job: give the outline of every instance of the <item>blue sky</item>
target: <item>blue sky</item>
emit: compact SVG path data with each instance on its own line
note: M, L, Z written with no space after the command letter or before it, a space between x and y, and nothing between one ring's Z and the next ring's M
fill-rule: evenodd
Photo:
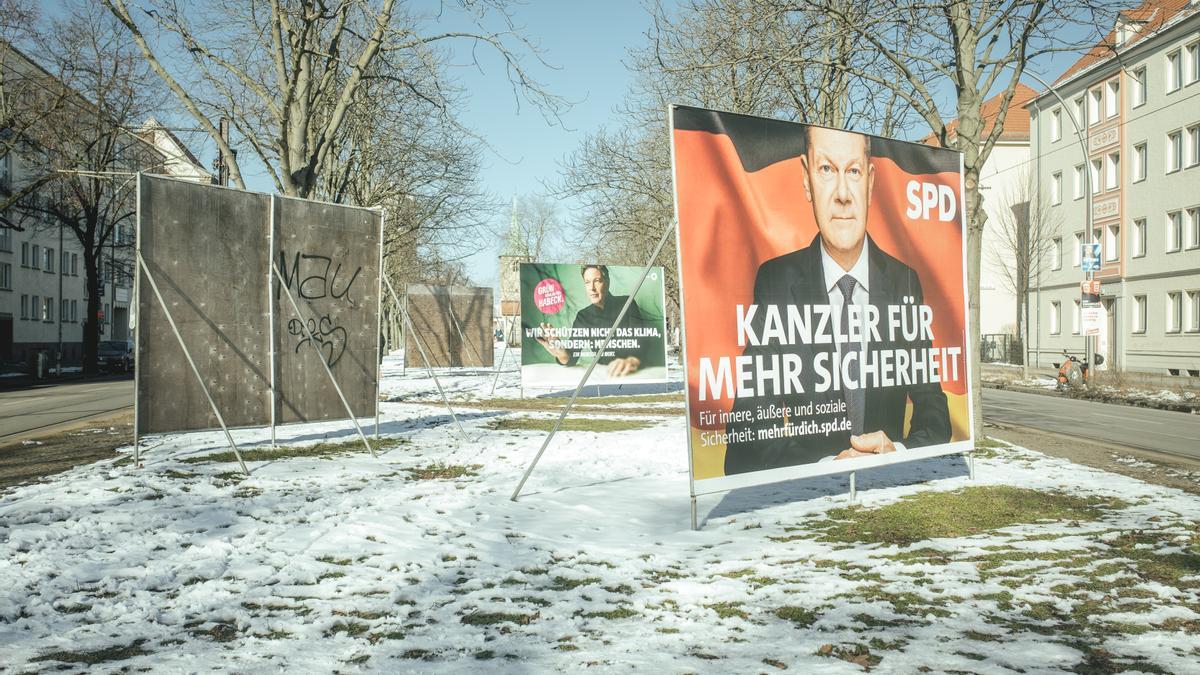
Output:
M546 68L528 59L532 73L554 93L576 104L562 118L563 126L550 126L539 111L523 101L518 111L503 64L490 53L480 52L484 72L469 68L457 68L452 72L470 95L461 121L489 140L495 151L486 153L482 181L486 190L501 198L506 207L494 216L496 224L506 224L511 196L544 192L543 182L552 182L558 176L560 159L575 149L587 134L615 121L614 110L622 101L634 76L624 66L629 48L644 44L644 33L651 25L649 14L637 0L614 0L610 2L534 0L513 7L514 21L543 49L543 58L558 69ZM482 251L468 260L468 271L475 282L486 287L497 283L498 242L492 249ZM456 61L462 64L467 58L461 49Z

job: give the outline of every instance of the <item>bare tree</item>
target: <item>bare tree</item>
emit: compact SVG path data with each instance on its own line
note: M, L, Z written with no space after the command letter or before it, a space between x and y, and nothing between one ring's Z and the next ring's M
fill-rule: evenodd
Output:
M999 198L1001 203L1011 205L1010 209L999 211L989 229L996 245L991 248L991 260L987 261L998 275L1004 288L1016 296L1016 309L1015 324L1018 328L1017 332L1028 354L1029 322L1028 296L1039 271L1039 265L1052 255L1062 224L1062 217L1051 206L1045 193L1037 189L1035 177L1026 164L1021 167L1019 176ZM1022 360L1024 377L1028 378L1028 357Z
M844 71L883 90L894 92L926 123L943 146L959 150L963 156L968 255L968 279L971 322L968 343L970 358L978 363L980 339L979 320L979 283L983 232L986 221L979 181L982 169L1004 129L1006 115L1020 79L1031 60L1054 51L1077 51L1092 44L1098 33L1085 29L1099 21L1106 25L1117 6L1093 0L1054 2L1047 0L877 0L849 3L843 0L763 0L778 12L796 8L806 12L819 12L830 18L857 49L877 54L890 67L882 71L832 59L820 60L819 64ZM1000 101L994 121L985 120L982 111L984 101L999 94ZM972 413L975 429L982 428L981 401L975 396ZM972 386L978 391L980 371L974 368Z
M39 55L46 68L38 85L61 103L49 110L42 109L38 123L27 126L22 137L29 156L41 169L38 190L18 202L12 210L21 226L68 232L81 246L86 278L87 305L83 330L83 372L95 372L100 328L101 263L106 249L130 245L133 236L117 238L116 233L122 225L132 226L135 213L133 177L137 170L161 170L163 157L137 135L137 125L162 102L155 80L120 26L107 13L83 1L70 7L70 16L53 22ZM117 269L113 274L125 279L132 277L132 269Z
M166 0L148 0L143 19L159 42L173 47L181 61L190 61L194 76L185 68L169 70L124 0L101 0L132 34L146 59L187 110L216 142L233 181L244 188L241 164L231 144L219 132L217 118L229 117L253 156L266 167L280 193L307 198L320 195L322 173L333 170L341 139L362 133L365 127L347 128L370 109L374 97L365 94L370 81L392 82L408 94L440 107L445 83L437 48L457 40L488 47L503 59L516 94L555 119L564 107L563 100L547 92L527 71L525 56L539 57L536 47L514 29L504 0L460 1L462 11L476 20L477 31L434 31L427 26L437 20L403 12L393 0L341 0L333 3L304 0L223 0L207 7ZM486 23L499 23L499 30L484 29Z
M503 243L502 249L507 253L533 261L550 260L560 254L560 246L563 241L562 232L564 224L558 200L550 196L535 194L513 199L509 222L502 230L496 233Z

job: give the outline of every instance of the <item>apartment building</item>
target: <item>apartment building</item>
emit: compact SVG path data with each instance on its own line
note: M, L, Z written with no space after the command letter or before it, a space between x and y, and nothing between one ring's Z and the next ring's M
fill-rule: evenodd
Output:
M1064 349L1081 356L1085 350L1080 309L1081 249L1085 242L1101 243L1101 265L1094 278L1101 280L1101 298L1106 321L1093 347L1111 367L1173 375L1200 375L1200 0L1149 0L1137 8L1122 12L1113 31L1065 72L1050 91L1039 94L1028 105L1031 121L1031 159L1039 190L1059 226L1042 261L1028 302L1038 311L1030 326L1030 360L1043 365L1059 360ZM1090 201L1091 223L1086 221Z
M0 215L0 372L22 371L35 353L46 352L52 365L57 362L60 349L63 366L79 365L82 357L82 343L88 303L83 249L74 233L58 221L19 205ZM118 182L116 193L127 193L128 208L132 208L133 175L138 169L211 183L211 177L177 137L152 118L142 128L123 133L124 161L111 167L129 175L104 178ZM100 340L122 340L131 338L134 220L130 217L117 224L98 260ZM46 174L51 160L31 141L7 137L0 158L0 200L5 200L36 178ZM4 69L10 96L20 96L22 89L13 83L35 83L30 89L43 92L61 90L64 86L20 51L0 43L0 68ZM21 202L36 207L53 198L60 184L52 181ZM72 101L71 105L86 112L88 105Z

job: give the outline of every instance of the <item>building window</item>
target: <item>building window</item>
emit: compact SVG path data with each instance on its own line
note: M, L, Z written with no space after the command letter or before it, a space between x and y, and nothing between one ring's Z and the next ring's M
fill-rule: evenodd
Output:
M1200 164L1200 125L1195 125L1187 129L1188 139L1188 166L1191 167Z
M12 252L12 231L7 228L0 228L0 251L7 252Z
M1060 141L1062 134L1062 130L1061 109L1055 108L1050 115L1050 127L1051 141Z
M30 263L30 246L28 242L22 242L21 247L21 267L28 267Z
M31 247L31 251L30 264L33 269L39 269L41 253L40 246L34 243Z
M1051 309L1049 313L1049 318L1050 334L1055 335L1060 334L1060 302L1056 301L1051 301Z
M1073 267L1081 267L1082 247L1084 240L1084 236L1082 232L1077 232L1075 235L1075 243L1073 255Z
M1116 261L1119 257L1119 224L1108 225L1105 232L1105 239L1103 244L1104 254L1104 259L1109 262Z
M1177 130L1167 134L1167 159L1166 170L1168 173L1180 170L1183 165L1183 145L1182 130Z
M78 322L78 318L77 309L78 309L77 300L71 300L71 322Z
M42 299L41 314L41 320L44 322L53 322L53 298L49 297L45 297Z
M59 323L68 322L69 312L69 301L63 298L60 302Z
M1108 191L1118 187L1119 171L1119 164L1120 160L1119 151L1110 153L1106 156L1106 177L1105 186Z
M1051 270L1057 270L1061 269L1062 261L1062 250L1061 252L1062 241L1061 237L1055 237L1052 241L1050 250L1051 260Z
M1192 290L1187 293L1187 301L1185 317L1185 331L1191 333L1200 332L1200 290Z
M1166 315L1166 332L1171 333L1176 333L1180 332L1182 323L1182 295L1180 291L1167 292Z
M1080 96L1073 101L1073 108L1074 118L1077 123L1082 126L1086 126L1086 120L1084 117L1084 100L1082 96Z
M1132 327L1132 333L1142 334L1146 332L1147 316L1147 301L1145 295L1133 296Z
M1090 177L1091 181L1090 188L1093 195L1099 193L1102 188L1102 175L1103 163L1101 158L1097 158L1091 161L1091 172Z
M78 254L72 253L71 256L71 276L78 276Z
M1102 119L1102 92L1100 87L1090 90L1090 95L1088 99L1088 115L1089 125L1093 125L1099 123Z
M20 319L25 320L29 319L29 296L23 293L20 297Z
M1166 73L1166 91L1170 93L1182 88L1183 76L1182 71L1181 54L1179 49L1167 54Z
M1061 204L1061 190L1062 176L1061 172L1056 172L1052 174L1050 186L1050 197L1052 205L1056 205Z
M1194 207L1187 210L1187 227L1186 248L1191 249L1200 248L1200 207Z
M1105 90L1105 107L1106 117L1111 118L1117 116L1119 109L1119 80L1113 79L1107 83Z
M1133 182L1138 182L1146 179L1147 172L1147 144L1144 142L1134 146L1133 159Z
M1185 48L1188 73L1188 83L1190 84L1200 80L1200 42L1194 42Z
M1081 301L1077 299L1073 301L1072 330L1072 334L1078 335L1080 333L1081 315Z
M69 274L70 266L70 254L63 250L60 254L60 269L64 275Z
M1145 104L1146 100L1146 68L1143 66L1133 71L1131 77L1131 107L1136 107Z
M1132 257L1141 257L1145 255L1147 249L1146 244L1146 223L1145 219L1138 219L1133 221L1133 227L1131 233L1131 239Z
M1182 228L1183 223L1182 218L1184 214L1180 211L1175 211L1167 214L1167 228L1166 239L1167 245L1166 252L1176 252L1181 249L1183 229Z
M0 290L12 290L12 268L10 263L3 262L5 263L0 263Z
M1074 166L1073 179L1073 199L1080 199L1083 197L1084 187L1084 172L1083 165L1082 164Z
M54 271L55 255L55 249L51 248L44 248L44 271L49 273Z

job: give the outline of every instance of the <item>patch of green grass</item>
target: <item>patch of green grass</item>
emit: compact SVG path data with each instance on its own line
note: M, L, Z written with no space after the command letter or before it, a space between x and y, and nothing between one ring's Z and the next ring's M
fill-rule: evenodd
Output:
M247 462L256 462L282 459L309 458L315 457L324 459L331 458L336 455L366 452L361 440L355 440L337 443L321 443L303 446L277 446L273 449L269 448L255 448L239 449L243 460ZM214 462L237 462L236 457L232 451L182 458L181 462L192 464ZM409 443L408 439L394 438L382 438L380 439L370 439L371 447L378 451Z
M328 579L332 579L345 577L347 575L343 572L337 571L327 572L323 573L317 577L317 581L322 581Z
M351 565L353 561L348 558L337 558L333 556L325 555L327 556L321 556L316 559L319 562L336 565L343 566Z
M461 623L468 625L492 625L502 623L513 623L519 625L528 625L539 617L540 613L529 614L497 612L475 612L462 616Z
M327 635L335 635L339 633L344 633L349 636L354 637L367 633L371 627L368 624L356 621L338 621L327 631Z
M608 419L598 418L568 417L562 421L559 430L564 432L579 431L602 433L627 431L644 429L654 425L651 421L632 419ZM490 429L498 431L531 431L548 432L553 429L557 419L550 418L514 417L495 420L488 425Z
M736 617L742 619L749 619L749 614L741 609L742 603L738 602L722 602L719 603L704 605L707 608L712 610L722 619L726 619Z
M922 492L895 503L875 508L852 507L829 510L830 524L819 531L818 540L841 543L878 542L887 544L908 545L934 538L962 537L1012 526L1048 520L1092 520L1100 517L1105 509L1123 508L1127 504L1115 499L1082 498L1063 493L1006 486L982 486L965 488L952 492Z
M71 663L94 664L123 660L152 653L140 648L147 640L139 639L127 645L110 647L91 651L71 651L65 650L52 652L31 658L30 662L56 661L63 663Z
M775 615L779 618L791 622L799 628L809 628L819 617L819 608L807 608L796 606L784 606L775 610Z
M431 464L427 466L405 469L411 480L452 480L460 478L478 476L477 471L483 467L477 464L467 465L455 465Z
M571 590L579 587L601 583L600 577L587 577L580 579L571 579L557 575L553 580L553 584L549 589L556 591Z
M585 618L598 618L612 620L616 620L629 618L639 615L636 611L626 606L620 606L611 610L590 612L581 615Z

